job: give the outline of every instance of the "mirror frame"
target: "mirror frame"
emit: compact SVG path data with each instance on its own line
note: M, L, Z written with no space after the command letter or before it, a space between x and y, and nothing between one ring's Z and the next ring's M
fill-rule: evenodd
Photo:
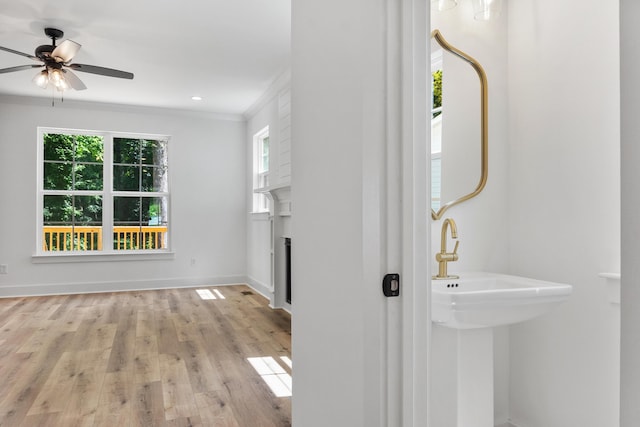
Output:
M448 43L437 28L431 34L431 38L435 39L438 44L446 51L451 53L457 57L462 59L471 65L478 75L480 81L481 103L481 174L479 182L474 191L457 199L448 202L440 206L437 212L431 209L431 215L434 220L440 219L446 210L451 207L476 196L482 191L486 184L488 176L488 87L487 78L484 69L477 60Z

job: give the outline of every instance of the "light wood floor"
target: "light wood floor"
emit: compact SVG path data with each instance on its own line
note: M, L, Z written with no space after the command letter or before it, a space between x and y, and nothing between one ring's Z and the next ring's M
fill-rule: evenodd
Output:
M227 299L202 300L194 289L186 289L25 298L0 299L0 426L109 426L201 426L278 427L291 425L291 398L277 398L247 360L251 357L272 357L290 374L289 366L282 363L281 356L290 357L290 317L285 311L269 309L266 300L243 285L206 288L216 289Z

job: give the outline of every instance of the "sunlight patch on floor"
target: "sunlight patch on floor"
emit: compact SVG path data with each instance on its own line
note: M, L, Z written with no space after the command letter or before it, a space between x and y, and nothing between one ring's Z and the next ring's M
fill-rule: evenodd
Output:
M197 289L196 292L200 297L203 300L207 300L226 299L222 293L219 290L215 289L211 290L207 289Z
M292 396L292 378L273 357L253 357L247 359L254 368L277 397L288 397ZM282 361L286 358L281 357Z
M291 370L292 368L292 362L290 358L286 356L281 356L280 358Z
M216 298L210 290L206 289L197 289L196 291L200 298L204 300L215 300Z

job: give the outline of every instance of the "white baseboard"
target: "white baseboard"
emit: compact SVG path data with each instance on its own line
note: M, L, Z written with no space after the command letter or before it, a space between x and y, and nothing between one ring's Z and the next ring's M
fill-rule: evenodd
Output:
M204 286L217 286L235 284L248 284L248 280L247 276L239 275L228 276L193 278L180 278L145 280L129 281L94 282L67 283L57 284L40 284L10 285L0 286L0 298L32 296L61 295L112 292L132 291L179 288L188 288Z
M519 427L509 422L507 422L505 423L494 426L497 427Z
M260 294L269 300L269 307L273 309L280 309L284 310L290 314L292 313L291 308L291 304L285 302L282 306L278 306L274 305L274 294L269 285L257 280L250 276L248 276L246 281L247 285Z
M271 302L272 300L273 292L269 285L257 280L250 276L246 276L246 283L253 289L260 294L266 298Z
M292 313L291 308L291 304L285 302L283 306L284 307L279 307L291 315Z

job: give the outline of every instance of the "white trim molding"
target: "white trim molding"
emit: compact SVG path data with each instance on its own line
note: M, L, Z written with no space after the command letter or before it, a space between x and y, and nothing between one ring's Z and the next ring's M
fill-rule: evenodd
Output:
M159 279L124 281L92 282L75 282L51 284L36 284L8 285L0 286L0 298L34 296L81 294L112 292L120 292L197 287L206 286L217 286L237 284L249 284L249 279L243 275L233 275L231 276L205 277L194 277Z
M430 144L427 119L429 109L427 76L429 52L429 6L423 0L402 0L401 30L402 162L402 243L403 299L402 303L403 395L402 426L407 427L430 426L429 407L431 316L430 263L423 261L430 259L430 230L428 198L430 185L430 165L427 148Z
M268 284L262 282L250 276L246 276L246 283L257 292L266 298L272 301L272 296L273 292Z

